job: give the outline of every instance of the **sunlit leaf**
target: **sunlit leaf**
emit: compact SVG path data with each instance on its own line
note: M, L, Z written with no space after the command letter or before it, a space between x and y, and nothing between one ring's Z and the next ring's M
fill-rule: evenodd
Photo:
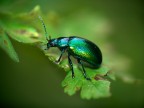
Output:
M106 68L102 66L100 69L96 70L94 70L94 69L90 71L90 69L85 69L87 70L86 73L87 71L87 76L91 78L91 81L85 79L83 75L81 70L75 65L74 67L75 73L75 77L73 80L71 73L72 72L68 72L67 76L65 78L62 83L62 85L64 88L64 92L70 94L68 95L72 95L74 94L78 91L81 90L81 97L85 99L89 99L94 98L94 99L102 97L106 97L110 96L110 83L106 78L104 75L107 73L107 69Z
M19 59L17 54L13 47L12 43L11 42L8 37L8 35L1 27L0 30L0 47L11 57L14 61L19 62Z
M15 40L19 42L26 43L35 43L40 41L39 36L40 38L40 36L36 30L35 28L29 26L21 25L13 23L11 27L10 25L7 30L10 36Z
M81 93L81 97L85 99L89 99L94 98L95 99L103 97L109 97L110 95L110 82L105 80L95 80L91 82L87 81L84 81L84 85L82 87Z

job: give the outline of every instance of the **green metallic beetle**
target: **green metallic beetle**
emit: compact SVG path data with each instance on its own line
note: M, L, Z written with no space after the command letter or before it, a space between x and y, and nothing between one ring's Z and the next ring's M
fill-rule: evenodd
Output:
M102 54L100 50L97 45L96 45L92 42L86 39L79 37L75 36L72 36L68 37L61 37L53 39L52 40L50 36L48 40L47 38L48 43L47 44L47 49L49 49L51 47L58 47L60 49L61 53L59 59L55 62L60 62L61 58L65 51L66 52L68 53L68 60L72 73L72 78L76 77L74 75L73 64L71 59L70 56L73 56L76 60L77 58L78 63L82 66L83 72L84 77L88 80L89 80L91 79L87 77L83 62L85 62L89 64L91 66L95 68L99 68L102 62ZM43 25L45 30L46 37L47 37L47 33L45 25L41 17L39 17L42 22Z

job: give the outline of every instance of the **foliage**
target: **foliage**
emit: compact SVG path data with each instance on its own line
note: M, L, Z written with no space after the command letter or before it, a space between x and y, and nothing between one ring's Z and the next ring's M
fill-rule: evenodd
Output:
M107 42L107 38L111 31L111 29L110 22L102 16L100 15L93 15L93 13L89 13L88 15L81 13L80 15L82 16L79 16L79 12L77 15L72 15L68 17L64 18L61 18L58 14L54 12L50 12L46 15L42 15L41 11L39 6L36 6L33 10L27 13L21 13L16 15L11 13L0 12L1 19L0 20L0 45L8 54L14 61L18 62L19 60L18 56L13 47L9 38L10 37L15 40L22 43L35 45L36 46L41 49L48 58L53 62L58 58L59 54L54 51L56 50L51 50L47 51L45 50L47 41L46 41L41 23L38 18L39 15L43 16L45 23L47 27L48 32L51 33L53 39L54 38L59 37L59 35L69 36L70 35L74 35L83 36L83 37L88 39L99 45L103 53L104 60L102 66L98 69L94 69L86 68L87 74L92 80L90 81L84 79L83 75L80 69L79 68L78 64L74 63L75 78L73 79L72 80L71 73L71 72L68 65L67 59L63 59L58 65L57 63L58 66L64 69L67 74L65 78L62 82L62 86L64 87L64 92L70 95L74 95L77 91L81 90L80 94L82 99L89 99L93 98L95 99L103 97L108 97L111 95L110 90L110 79L115 80L116 76L122 79L124 77L130 80L126 80L133 83L134 79L125 74L124 72L129 63L125 61L127 61L128 60L122 57L124 56L119 56L113 49L111 43ZM123 71L123 73L119 75L119 73ZM89 36L88 38L86 37Z

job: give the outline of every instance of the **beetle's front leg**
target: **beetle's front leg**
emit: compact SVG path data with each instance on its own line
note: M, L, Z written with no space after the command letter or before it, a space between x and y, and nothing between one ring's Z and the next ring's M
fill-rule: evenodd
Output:
M55 63L59 63L61 59L61 58L64 53L66 49L62 49L61 52L59 59L55 61Z

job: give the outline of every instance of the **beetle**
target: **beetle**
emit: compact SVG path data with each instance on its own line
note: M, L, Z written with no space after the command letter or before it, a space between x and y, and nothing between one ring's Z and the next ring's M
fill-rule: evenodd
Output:
M84 62L85 62L91 66L95 68L99 68L101 66L102 62L102 55L101 51L97 45L90 41L84 38L83 38L76 36L64 37L60 37L52 39L51 39L50 35L48 40L47 36L48 38L46 27L44 23L42 18L40 17L39 17L44 27L45 33L46 38L48 42L47 45L47 50L52 47L57 47L61 52L60 56L59 56L58 60L56 60L57 63L60 62L61 59L63 54L66 52L68 53L68 60L70 68L72 72L72 78L74 78L75 77L74 72L73 65L72 61L70 57L73 56L82 67L83 73L85 79L90 80L90 79L91 78L87 77L86 72L84 66Z

